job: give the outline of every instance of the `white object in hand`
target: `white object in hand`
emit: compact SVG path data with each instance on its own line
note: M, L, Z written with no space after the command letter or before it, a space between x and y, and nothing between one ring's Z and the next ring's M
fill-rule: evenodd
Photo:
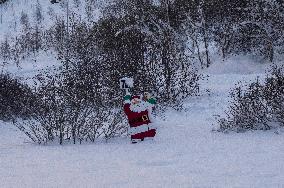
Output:
M128 91L129 88L133 88L134 83L133 78L129 78L126 77L122 78L120 80L120 88L123 89L127 89Z

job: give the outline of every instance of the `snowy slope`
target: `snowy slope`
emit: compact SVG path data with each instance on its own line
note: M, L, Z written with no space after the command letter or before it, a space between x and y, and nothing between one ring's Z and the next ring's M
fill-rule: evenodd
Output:
M235 133L225 134L210 131L214 126L214 115L223 113L227 106L229 88L240 80L253 80L258 76L265 76L260 72L256 74L224 73L213 74L209 72L210 78L208 82L204 81L202 88L211 90L211 94L189 99L186 103L187 111L180 113L169 111L166 116L166 121L157 120L158 134L154 141L149 140L135 145L129 143L129 138L120 138L107 143L102 142L86 145L40 146L27 142L24 136L8 124L0 124L0 187L25 187L29 188L46 187L107 187L141 188L204 187L264 187L284 187L284 152L283 148L284 140L283 133L277 134L273 132L251 132L240 134Z
M49 28L55 21L57 17L65 18L67 19L66 15L67 9L67 2L69 2L69 10L71 15L73 11L74 12L79 13L75 15L80 17L85 20L88 20L85 9L87 5L86 0L80 0L78 5L74 0L63 0L59 3L55 4L51 4L49 0L10 0L5 3L0 5L0 13L2 16L2 23L0 22L0 41L2 41L5 36L11 36L11 34L15 36L19 34L22 30L20 21L22 13L27 14L30 24L33 25L36 23L36 12L37 6L39 6L43 17L42 24L43 28ZM97 0L92 0L93 4L91 13L92 21L95 21L99 19L101 15L100 11L102 7L106 5L107 1Z
M78 5L74 0L63 0L59 3L55 4L51 4L49 0L10 0L5 3L0 5L0 42L4 41L7 36L9 38L17 36L22 32L23 28L21 24L21 14L26 13L30 24L33 26L36 24L36 13L37 7L40 7L43 18L40 24L40 27L47 29L52 26L56 19L56 18L67 19L67 1L68 4L70 15L74 12L78 14L75 15L85 20L91 17L92 21L96 21L100 18L101 14L101 10L109 1L96 0L92 0L91 13L88 18L86 11L88 4L86 0L80 0ZM30 81L32 77L36 74L41 70L44 69L59 65L58 61L55 54L50 51L46 52L40 52L36 57L32 56L25 59L21 61L19 65L12 63L2 65L1 56L0 61L1 65L0 70L2 72L8 72L14 75L22 78L26 81Z

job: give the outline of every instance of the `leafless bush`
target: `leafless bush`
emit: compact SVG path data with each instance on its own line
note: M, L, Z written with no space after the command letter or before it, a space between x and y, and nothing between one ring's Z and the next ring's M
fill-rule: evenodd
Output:
M284 72L282 67L273 66L270 74L268 74L264 84L261 84L257 81L248 85L248 87L239 86L233 89L231 95L232 100L230 104L229 109L227 112L227 117L219 120L220 127L219 131L233 131L242 132L248 130L268 130L277 127L283 127L284 123L284 81Z
M11 121L16 119L17 118L22 118L24 119L30 117L35 111L36 110L32 107L35 103L36 99L36 97L29 86L25 84L20 82L19 79L15 78L8 74L0 74L0 119L6 121Z
M85 141L90 141L94 142L97 138L104 138L107 140L111 138L125 133L126 129L126 124L122 117L122 111L100 106L91 95L87 95L90 91L80 88L79 87L83 80L74 80L76 77L68 77L72 75L66 72L53 75L49 75L46 73L36 76L40 86L34 89L38 99L37 111L30 118L23 120L18 120L13 123L33 141L41 144L58 140L59 144L63 144L64 142L81 143Z

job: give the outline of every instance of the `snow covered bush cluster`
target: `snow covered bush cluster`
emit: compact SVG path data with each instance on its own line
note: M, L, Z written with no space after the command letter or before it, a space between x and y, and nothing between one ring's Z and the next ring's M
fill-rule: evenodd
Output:
M0 76L0 119L4 121L7 121L14 120L17 118L21 118L25 119L30 117L34 112L35 111L33 108L34 102L36 98L32 91L28 85L20 82L19 79L15 78L8 74L5 74L1 73Z
M87 86L86 81L89 79L82 80L71 72L65 71L55 75L43 74L37 76L38 86L34 90L34 92L37 97L37 105L35 108L38 110L29 118L17 120L13 123L33 141L40 144L43 144L48 142L57 141L61 144L65 142L80 143L84 141L90 141L94 142L97 138L102 137L107 140L113 137L119 136L127 131L126 123L124 119L121 110L113 108L108 105L103 106L101 97L98 88L93 87L94 85ZM27 105L26 109L30 109Z
M252 83L247 86L238 86L232 90L231 95L232 100L227 113L227 117L219 120L220 128L219 130L224 132L228 131L232 131L241 132L248 130L267 130L275 128L284 126L284 67L273 66L273 67L265 80L264 84L261 84L258 80Z

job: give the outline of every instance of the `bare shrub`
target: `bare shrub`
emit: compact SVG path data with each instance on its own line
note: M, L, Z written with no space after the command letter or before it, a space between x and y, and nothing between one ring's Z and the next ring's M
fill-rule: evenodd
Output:
M106 140L125 133L126 131L126 125L121 111L101 106L96 102L96 98L92 97L89 93L92 88L90 86L90 90L81 88L81 85L84 81L76 79L67 72L62 72L55 75L50 75L46 73L37 76L37 81L39 82L39 86L34 91L38 99L37 111L29 118L24 120L19 119L13 123L33 141L40 144L57 141L62 145L64 142L81 143L85 141L90 141L94 142L97 138L105 138Z
M35 110L33 106L36 100L36 97L29 86L25 84L20 82L17 78L13 78L10 74L0 74L0 119L6 121L11 121L16 119L17 118L24 118L24 119L29 117L33 114Z
M268 74L264 84L261 84L257 81L252 83L247 86L239 86L233 89L231 93L231 97L232 99L230 103L229 110L226 112L227 116L226 118L219 119L220 131L231 131L242 132L248 130L268 130L277 127L283 127L284 123L284 81L284 72L282 67L273 66L271 70L270 74Z

